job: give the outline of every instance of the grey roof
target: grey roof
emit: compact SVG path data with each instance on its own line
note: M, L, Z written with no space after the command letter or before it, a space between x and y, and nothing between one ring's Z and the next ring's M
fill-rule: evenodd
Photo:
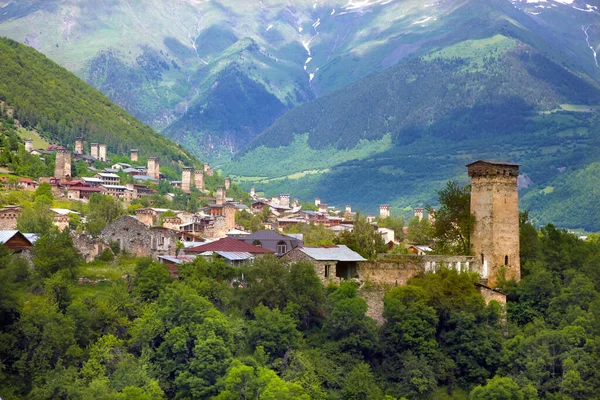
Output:
M123 171L124 173L139 172L139 169L131 167L130 167L123 169Z
M157 258L171 262L175 264L181 264L183 263L192 261L195 257L196 256L177 256L179 257L165 255L167 256L160 256Z
M0 243L4 244L6 243L20 231L16 230L0 230Z
M24 236L33 244L37 241L40 235L35 233L23 233Z
M468 167L477 163L485 163L495 165L517 166L519 166L519 164L515 163L502 161L494 160L478 160L476 161L466 165Z
M146 181L155 181L156 179L152 177L145 175L136 175L138 176L133 176L134 181L135 180Z
M119 175L112 173L98 173L99 176L106 178L113 178L120 179Z
M102 183L103 181L103 180L99 178L87 177L83 177L82 180L86 182L98 183Z
M241 261L251 259L255 258L252 254L245 252L232 252L218 251L217 254L231 261Z
M310 257L318 261L348 261L352 262L363 261L367 260L360 255L344 245L338 245L333 247L303 247L298 249Z

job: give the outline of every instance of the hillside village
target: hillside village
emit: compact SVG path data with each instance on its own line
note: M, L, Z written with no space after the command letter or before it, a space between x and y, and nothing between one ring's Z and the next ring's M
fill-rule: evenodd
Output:
M113 246L136 257L150 257L168 265L173 276L177 276L177 266L198 257L219 258L234 266L250 263L259 256L274 255L288 261L308 261L314 265L323 283L355 279L382 287L404 283L421 271L434 271L441 266L479 272L481 278L480 291L486 298L506 302L506 296L493 288L500 278L498 268L504 267L514 280L520 277L518 261L518 215L517 184L518 168L515 164L481 161L469 165L469 174L475 184L479 179L488 180L483 185L497 185L503 196L511 197L513 204L508 208L493 206L489 198L479 205L476 199L490 195L473 193L472 213L485 216L485 229L473 231L474 252L482 257L431 255L431 242L420 243L400 242L410 233L408 228L401 225L402 232L396 232L385 224L391 217L389 204L380 205L380 216L366 216L367 221L387 251L370 260L343 244L305 245L303 233L291 233L300 226L324 228L331 232L332 237L353 231L357 214L348 204L343 211L329 205L316 198L314 204L302 204L287 193L268 198L258 195L253 185L246 201L227 196L232 193L232 181L227 177L213 192L205 186L205 176L215 176L215 171L206 163L203 168L182 167L181 180L168 182L160 171L160 158L148 155L146 165L139 165L139 149L130 150L130 163L118 162L100 170L94 167L96 161L109 162L106 144L90 143L90 154L85 154L83 138L77 138L73 152L65 147L53 145L44 150L34 148L31 139L25 140L25 149L30 154L42 157L52 154L56 156L54 177L20 178L17 189L34 192L43 184L49 185L55 198L87 204L93 196L109 196L124 205L157 195L156 184L167 183L175 191L183 192L187 196L195 196L203 203L195 209L181 210L157 207L135 207L130 213L110 221L98 235L92 235L84 229L72 229L72 216L79 216L80 212L62 208L51 208L53 224L61 230L71 230L75 246L85 260L92 261ZM35 242L37 235L16 230L23 208L17 205L6 205L0 211L0 227L3 231L5 245L16 251L27 251ZM418 207L413 210L415 223L435 224L435 210ZM94 176L73 178L73 161L84 161ZM381 291L369 300L371 316L381 320L380 304L384 298ZM259 226L252 231L240 224L241 214L259 220ZM489 239L502 236L509 239L489 243ZM168 192L163 197L171 199L176 195ZM501 184L495 183L499 176L506 179ZM496 217L499 209L508 214ZM504 248L500 257L498 247ZM134 182L122 184L125 179ZM484 226L480 221L475 226Z

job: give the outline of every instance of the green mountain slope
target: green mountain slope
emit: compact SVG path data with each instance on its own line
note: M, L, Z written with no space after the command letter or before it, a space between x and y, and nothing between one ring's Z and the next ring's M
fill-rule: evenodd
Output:
M495 35L484 39L465 41L417 59L410 60L290 111L253 141L233 163L226 165L225 169L239 176L240 182L254 182L257 189L268 192L290 192L304 197L319 196L330 204L344 205L348 203L367 211L375 211L378 204L391 203L397 211L435 201L435 190L443 187L445 181L457 177L465 179L464 164L478 158L507 159L521 163L523 170L533 182L532 191L545 186L560 175L558 168L581 169L600 156L594 149L600 133L597 123L598 113L595 106L600 105L600 87L594 80L579 73L571 72L514 37ZM541 222L548 220L542 212L545 202L529 203L533 215ZM580 226L566 214L553 214L567 226ZM600 220L586 227L600 228ZM271 154L270 162L265 162L265 154Z
M5 38L0 38L0 100L15 110L15 116L23 126L37 129L42 136L65 145L72 145L77 136L83 135L87 142L107 143L109 153L118 154L128 154L129 149L138 148L143 156L155 155L160 157L163 165L169 164L174 168L179 168L180 164L190 165L199 164L198 160L180 146L167 139L132 117L102 94L34 49Z
M0 0L0 33L36 48L90 83L135 116L184 144L196 153L216 158L231 156L288 109L334 91L412 57L421 56L466 40L490 37L507 29L520 40L572 70L600 79L593 52L600 43L599 12L583 0L528 2L520 0L449 0L434 2L415 0L301 0L286 2L273 0L250 2L239 0L201 2L194 0L89 2L82 0L25 1ZM221 83L229 89L227 95L217 88Z

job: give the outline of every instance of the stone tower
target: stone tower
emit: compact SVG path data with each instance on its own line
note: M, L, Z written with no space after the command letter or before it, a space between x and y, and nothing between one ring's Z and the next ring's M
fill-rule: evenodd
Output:
M83 138L79 137L77 137L75 143L75 147L74 152L78 154L82 154L84 153L83 146Z
M423 219L424 215L424 209L420 207L414 209L414 217L417 217L419 220L420 221Z
M475 221L471 234L471 242L473 254L481 259L481 277L487 280L487 285L494 288L497 284L503 268L507 279L520 280L519 233L518 194L517 180L519 173L519 165L513 163L494 161L484 161L480 160L467 165L468 174L471 178L471 213L474 217Z
M252 186L250 188L250 195L251 197L255 197L255 188L256 187Z
M139 159L139 150L137 149L131 149L130 152L130 160L133 162L137 162Z
M99 147L98 143L91 143L90 146L91 150L90 154L92 158L98 159L99 157Z
M204 171L202 170L195 170L194 177L194 183L196 187L199 191L203 193L205 192L204 175Z
M345 216L350 216L352 213L352 209L350 205L346 205L345 208Z
M194 183L194 169L190 167L184 167L182 170L182 190L187 193L191 192L191 188Z
M221 186L220 186L216 188L216 204L219 205L223 205L225 201L225 187Z
M223 210L223 215L225 216L227 229L230 230L235 229L235 220L236 210L235 208L232 204L228 203L224 205Z
M147 175L151 177L156 180L160 180L160 169L159 158L157 157L148 157L147 171Z
M289 208L290 206L290 197L292 197L288 194L280 194L279 198L279 202L280 206Z
M28 139L26 140L25 141L25 150L29 153L33 151L33 141L32 139Z
M229 177L225 178L225 189L228 190L230 189L231 185L231 181Z
M318 207L318 212L323 213L328 213L328 204L324 203L320 203Z
M205 163L204 166L204 172L209 172L207 171L211 168L210 167L209 163Z
M380 205L380 218L383 219L388 218L390 215L391 206L387 204L383 204L385 205Z
M320 198L315 198L315 199L314 203L316 207L320 207L318 206L322 203L321 202Z
M99 147L99 153L98 158L102 161L107 161L107 145L105 144L100 144Z
M71 154L70 150L66 149L57 149L56 151L55 170L54 174L56 178L61 179L65 179L69 180L71 177Z

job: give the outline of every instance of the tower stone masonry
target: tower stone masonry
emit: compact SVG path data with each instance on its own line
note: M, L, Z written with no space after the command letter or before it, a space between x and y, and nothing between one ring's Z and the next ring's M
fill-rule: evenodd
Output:
M25 150L29 153L33 151L33 141L32 139L28 139L26 140L25 141Z
M102 161L107 161L107 145L105 144L100 144L99 147L99 151L98 158Z
M137 149L131 149L130 152L130 160L133 162L137 162L139 159L139 150Z
M226 196L225 192L225 188L224 186L220 186L216 188L216 204L219 205L223 205L225 201L225 196Z
M472 251L475 256L480 257L482 278L487 280L487 285L494 288L500 280L503 269L506 279L520 280L519 233L518 193L517 180L519 173L519 165L507 162L481 160L467 165L468 174L471 178L471 213L474 217L475 221L471 234Z
M229 177L225 178L225 189L228 190L230 189L231 185L231 181Z
M202 170L195 170L194 183L196 187L200 192L204 193L205 191L204 175L204 171Z
M97 143L91 143L90 146L90 154L92 158L98 159L99 157L99 144Z
M71 154L70 150L66 149L56 149L55 170L54 174L56 178L63 179L71 179Z
M80 138L76 138L74 152L79 154L83 154L84 153L83 146L83 138L79 137Z
M182 170L182 190L187 193L191 192L191 188L194 183L194 169L190 167L184 167Z
M391 206L387 204L383 204L385 205L380 205L380 218L383 219L388 218L390 215Z
M148 157L147 171L147 175L153 178L153 179L160 180L160 169L159 158L157 157Z
M420 222L423 219L424 215L424 208L419 207L414 209L414 216L418 218Z

